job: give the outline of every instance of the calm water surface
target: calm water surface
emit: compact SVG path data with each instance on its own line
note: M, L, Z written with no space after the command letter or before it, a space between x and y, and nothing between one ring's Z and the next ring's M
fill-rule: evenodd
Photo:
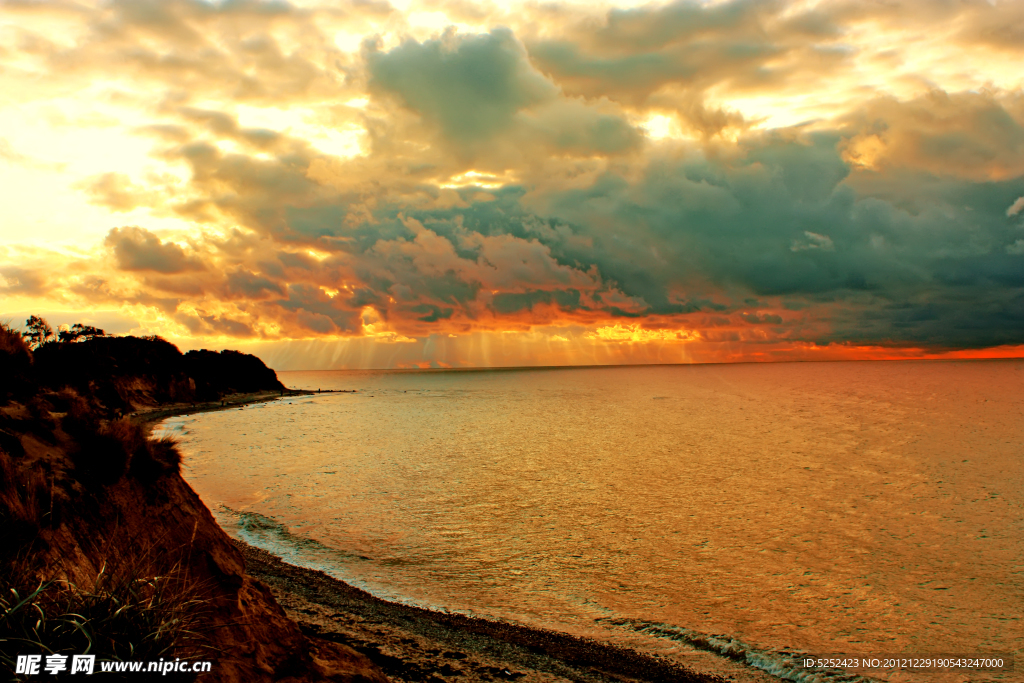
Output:
M686 639L713 633L745 644L778 673L788 651L881 653L1022 652L1024 591L1024 361L826 363L497 371L385 371L281 373L283 383L296 388L355 389L359 392L289 399L244 409L175 418L163 426L183 439L186 477L229 532L299 564L319 568L383 597L436 608L506 618L673 654Z

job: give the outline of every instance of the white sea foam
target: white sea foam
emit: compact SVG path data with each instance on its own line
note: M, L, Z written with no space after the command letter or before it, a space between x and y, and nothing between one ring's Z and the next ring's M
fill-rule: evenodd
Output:
M631 620L609 620L612 625L628 628L649 636L682 642L696 648L713 652L766 672L781 679L795 681L799 683L870 683L876 679L838 669L816 670L806 668L804 663L809 653L803 652L769 650L749 645L732 636L724 634L708 634L673 625Z

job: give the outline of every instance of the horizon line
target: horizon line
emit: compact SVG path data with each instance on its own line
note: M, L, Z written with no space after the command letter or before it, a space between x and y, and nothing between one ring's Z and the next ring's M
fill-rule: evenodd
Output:
M945 358L926 357L912 358L828 359L743 360L729 361L715 361L680 363L633 363L611 364L549 365L493 366L458 367L425 367L397 368L393 367L361 368L301 369L297 370L273 370L277 372L407 372L474 372L548 370L634 368L641 367L690 367L720 365L767 365L809 363L863 363L886 362L966 362L1017 361L1024 360L1024 356L1006 357L987 357Z

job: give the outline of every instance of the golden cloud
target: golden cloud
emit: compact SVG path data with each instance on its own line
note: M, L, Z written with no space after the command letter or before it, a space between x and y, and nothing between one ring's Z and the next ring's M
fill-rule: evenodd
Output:
M10 140L0 140L0 181L11 189L0 262L0 293L40 310L119 311L147 331L185 340L229 339L257 344L381 344L386 363L514 362L516 355L548 361L735 357L831 347L969 349L1016 343L1021 331L1019 206L1024 170L1024 127L1018 3L967 2L675 3L606 9L568 4L422 3L404 13L384 4L132 1L77 5L7 2L6 47L0 55L0 121Z

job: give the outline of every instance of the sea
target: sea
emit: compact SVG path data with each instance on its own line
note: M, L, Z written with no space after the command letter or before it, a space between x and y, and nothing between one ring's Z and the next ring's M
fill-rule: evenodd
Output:
M639 649L684 662L694 648L722 654L785 681L849 680L848 669L806 669L808 655L923 658L932 655L1017 657L1016 667L999 671L876 670L868 680L945 681L1024 680L1024 360L795 363L463 370L279 372L285 386L318 392L230 410L173 417L160 430L181 440L185 476L229 534L299 565L321 570L386 600L547 628Z

